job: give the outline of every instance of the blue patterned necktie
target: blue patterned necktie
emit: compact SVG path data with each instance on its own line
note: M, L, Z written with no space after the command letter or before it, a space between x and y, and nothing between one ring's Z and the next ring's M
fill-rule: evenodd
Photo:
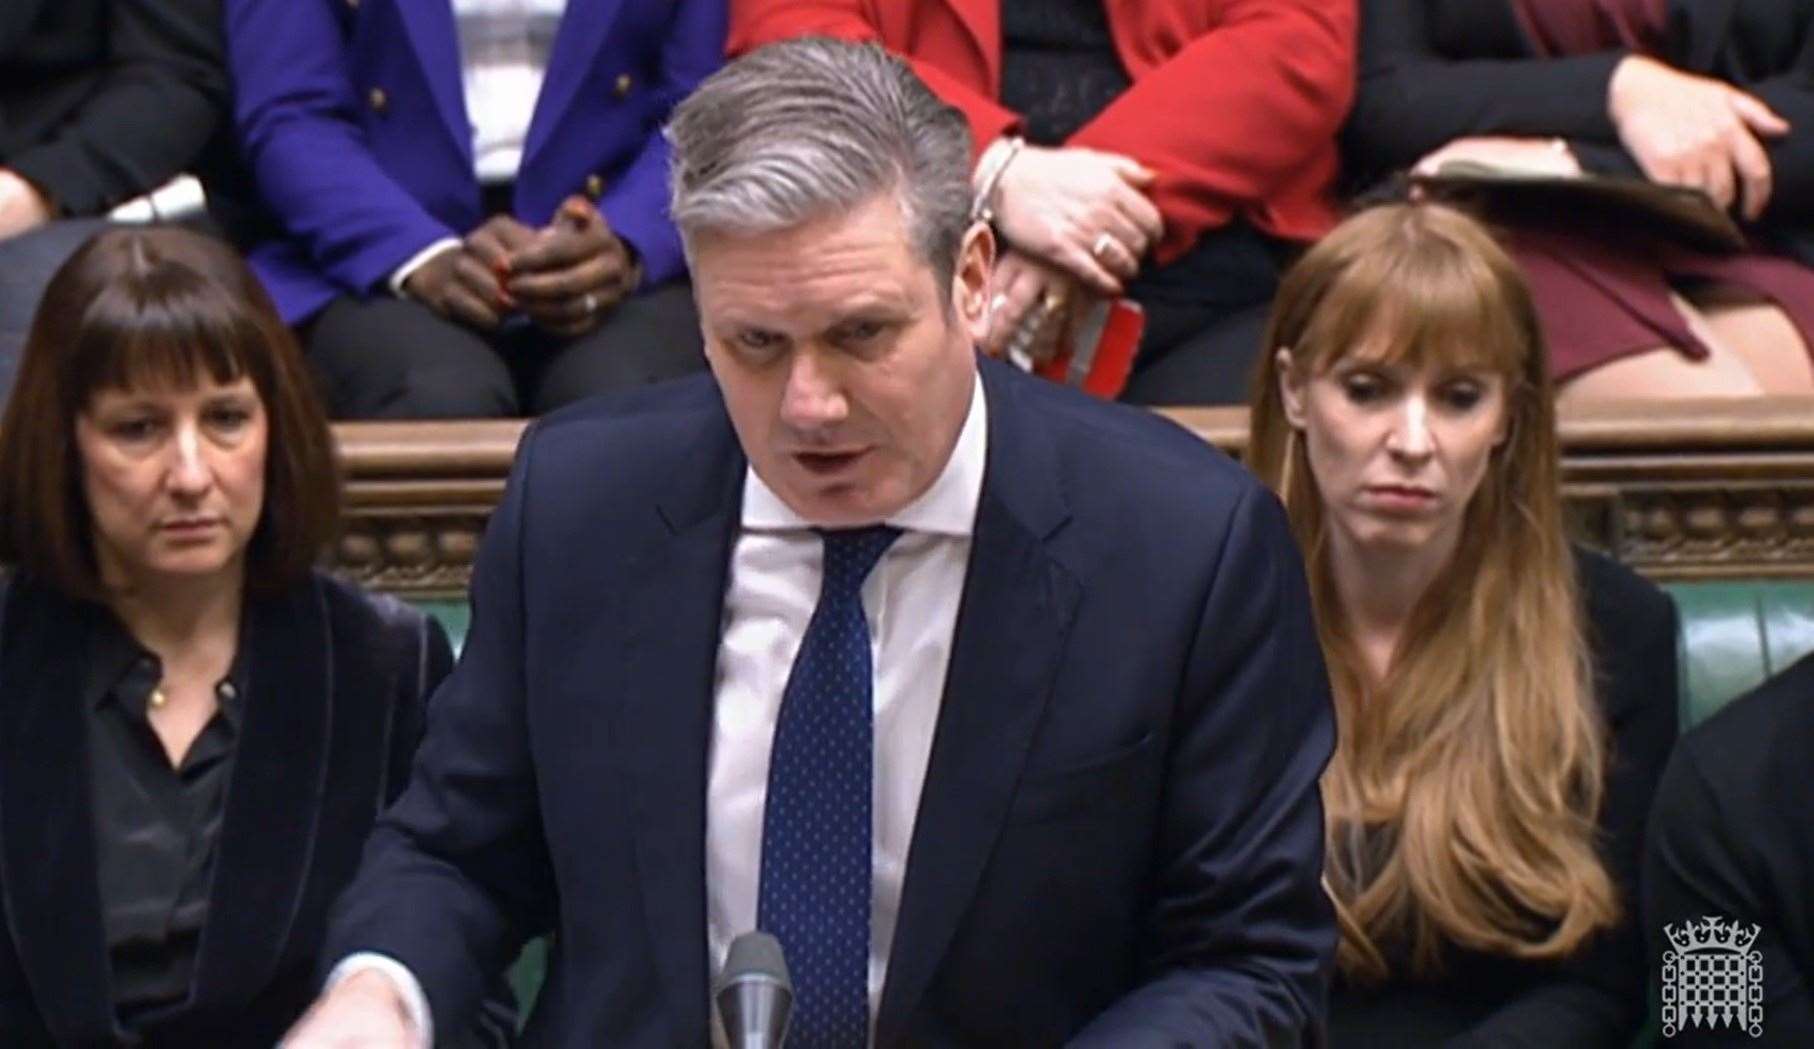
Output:
M781 940L796 995L788 1039L789 1049L859 1049L867 1043L872 861L873 674L869 631L859 594L864 580L900 533L897 528L877 527L822 532L824 561L822 589L785 688L772 747L763 829L757 925Z

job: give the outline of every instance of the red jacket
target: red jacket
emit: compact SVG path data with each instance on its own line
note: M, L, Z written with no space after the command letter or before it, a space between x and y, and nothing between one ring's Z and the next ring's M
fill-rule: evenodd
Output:
M1336 133L1347 113L1355 88L1356 0L1104 0L1117 53L1133 82L1131 88L1073 135L1067 143L1130 155L1160 173L1152 197L1166 219L1166 232L1157 254L1161 264L1184 254L1201 235L1239 214L1273 236L1311 241L1332 227L1337 217L1332 191L1337 169ZM904 57L937 94L966 113L979 150L1016 126L1019 117L999 104L1000 0L731 0L731 54L774 41L813 33L878 42Z

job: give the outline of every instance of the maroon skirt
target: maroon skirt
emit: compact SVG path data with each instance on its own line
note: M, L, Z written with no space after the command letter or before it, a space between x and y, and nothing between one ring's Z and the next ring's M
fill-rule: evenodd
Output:
M1786 313L1807 347L1814 351L1814 269L1791 259L1758 251L1719 256L1675 245L1612 239L1561 230L1509 225L1501 231L1508 248L1524 270L1548 345L1552 375L1560 382L1618 358L1668 345L1692 359L1705 359L1710 351L1670 301L1671 292L1716 287L1775 303Z

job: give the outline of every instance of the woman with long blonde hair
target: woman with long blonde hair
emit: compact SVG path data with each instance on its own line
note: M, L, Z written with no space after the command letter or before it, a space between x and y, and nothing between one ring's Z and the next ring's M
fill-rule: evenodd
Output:
M1326 880L1341 926L1331 1043L1420 1045L1454 1037L1571 1047L1624 1044L1641 1019L1644 997L1642 934L1632 915L1643 814L1676 731L1675 614L1667 596L1612 561L1571 547L1564 536L1552 392L1536 316L1517 268L1478 224L1446 206L1402 203L1354 216L1305 255L1284 279L1267 334L1274 356L1255 382L1249 462L1283 499L1309 568L1317 621L1338 704L1339 745L1323 779L1327 826Z

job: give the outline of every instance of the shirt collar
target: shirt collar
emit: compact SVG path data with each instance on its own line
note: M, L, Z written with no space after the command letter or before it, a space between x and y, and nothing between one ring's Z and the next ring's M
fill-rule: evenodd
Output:
M84 696L88 705L97 709L111 702L144 721L152 693L163 677L160 658L139 643L109 610L93 605ZM246 617L242 617L238 645L227 675L215 684L219 712L235 731L240 728L244 715L244 696L249 674L249 634Z
M974 379L972 398L963 427L945 467L930 487L912 502L887 518L884 523L907 531L968 538L973 532L987 460L987 404L979 372ZM742 527L751 530L804 530L815 526L788 506L751 468L747 466L742 503Z

